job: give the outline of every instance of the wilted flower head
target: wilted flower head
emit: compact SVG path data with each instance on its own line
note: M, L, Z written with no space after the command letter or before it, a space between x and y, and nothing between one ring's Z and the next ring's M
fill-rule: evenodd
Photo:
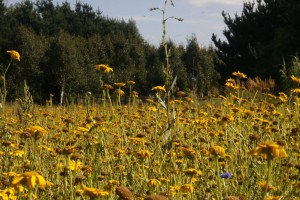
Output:
M118 186L116 189L116 194L121 198L119 199L126 200L132 200L133 198L132 192L126 187L122 186Z
M104 84L102 88L106 90L110 90L113 89L113 86L109 84Z
M114 92L114 94L120 96L124 96L125 94L125 92L124 91L120 89L116 89Z
M194 191L194 189L193 185L189 184L185 184L181 186L181 189L183 193L193 193Z
M20 56L19 52L18 52L14 50L8 50L7 53L9 53L11 58L15 60L20 61Z
M131 97L138 98L138 92L136 91L132 91L130 95Z

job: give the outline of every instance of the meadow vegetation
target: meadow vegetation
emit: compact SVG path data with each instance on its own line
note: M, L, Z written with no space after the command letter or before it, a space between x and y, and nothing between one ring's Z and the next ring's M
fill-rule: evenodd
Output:
M2 114L0 120L1 135L0 166L1 181L0 198L5 199L146 199L261 199L267 200L284 199L299 199L300 169L299 156L299 106L298 89L294 88L290 96L282 92L277 95L269 93L267 88L262 92L252 92L242 85L247 81L247 76L240 72L234 72L226 82L226 94L210 99L200 100L193 93L177 92L168 102L172 115L172 130L169 139L164 138L168 121L168 113L158 98L149 98L143 103L134 91L135 81L117 83L109 90L103 89L106 97L101 103L93 102L90 94L86 93L86 98L83 104L71 104L63 106L57 106L50 104L43 106L36 105L29 101L30 92L13 104L8 104ZM158 93L158 97L164 98L166 91L164 86L154 86L151 93ZM106 65L96 65L96 71L112 73L113 69ZM122 104L120 99L126 95L130 98L128 104ZM292 75L291 80L299 85L300 79ZM124 93L126 86L131 88L131 95Z
M123 46L114 36L110 38L114 48L109 49L91 45L100 43L97 38L91 43L83 38L72 36L62 30L53 30L55 37L45 34L37 34L23 25L18 28L24 31L19 35L31 37L23 40L23 47L34 46L29 41L40 43L40 55L31 54L23 49L23 55L16 50L6 50L7 65L2 66L0 97L0 199L6 200L23 199L55 199L158 200L193 200L197 199L214 200L299 200L300 192L300 159L299 123L300 95L299 60L296 55L288 65L283 64L280 73L284 91L279 92L274 80L251 76L237 70L230 73L216 93L212 92L216 80L220 78L215 66L220 62L213 50L201 50L195 38L190 39L187 48L175 48L166 39L166 19L182 20L178 18L165 16L166 4L170 1L166 0L164 9L151 8L163 12L163 44L158 50L162 52L159 60L156 50L147 44L143 46L149 51L139 54L133 50L138 44L121 57L117 50ZM74 17L81 13L90 13L91 22L97 24L106 20L92 12L90 7L77 2L77 11L68 13ZM47 17L47 6L58 12L70 10L69 3L54 8L51 0L37 2L36 7ZM45 22L36 12L30 0L11 8L9 14L13 15L13 11L25 8L29 9L36 23ZM83 96L82 101L76 102L64 97L66 91ZM73 41L81 39L81 43L96 51L89 51L85 54L76 48L81 45ZM141 62L148 74L142 73L135 65L146 56L150 60ZM44 103L36 104L34 96L43 100L45 92L49 98ZM244 7L256 14L252 4L245 3ZM77 64L78 55L85 55L86 60ZM21 80L16 77L24 77L24 82L16 84L10 80ZM46 86L38 81L44 79L53 81ZM214 35L213 40L219 47L224 47L225 43L219 43ZM144 86L140 86L144 79L150 80ZM110 64L115 59L119 59L115 64L116 68ZM224 15L227 23L231 22L231 18ZM135 25L129 22L129 26L135 31ZM141 97L139 90L149 95ZM0 0L0 7L4 8L4 2ZM39 94L35 93L43 88L47 88ZM259 0L259 10L264 6ZM14 89L19 92L9 96ZM100 57L92 57L98 51ZM182 67L182 61L190 67ZM80 83L84 78L87 85ZM123 23L125 31L129 27ZM119 56L109 56L109 52ZM185 87L180 83L185 83L190 80ZM132 64L130 59L138 60ZM93 34L100 30L91 30ZM52 87L56 93L50 93ZM32 39L33 35L40 40ZM46 53L51 52L52 57ZM94 64L100 60L100 64Z

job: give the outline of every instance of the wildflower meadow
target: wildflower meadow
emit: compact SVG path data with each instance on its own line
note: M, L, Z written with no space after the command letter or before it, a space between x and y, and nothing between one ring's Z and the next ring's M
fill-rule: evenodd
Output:
M226 92L222 95L201 100L192 92L177 91L172 94L165 86L153 86L152 90L153 96L143 100L139 98L138 92L134 91L135 81L120 82L111 85L102 81L102 77L109 73L113 73L113 68L105 64L95 65L95 73L99 73L100 88L102 95L101 101L93 101L93 94L87 92L84 101L79 104L67 104L59 106L52 103L52 94L44 106L34 104L30 94L30 89L25 85L23 96L12 103L5 102L6 89L5 78L2 79L2 111L0 119L1 142L0 155L0 199L66 199L75 200L79 199L134 200L162 200L166 199L181 200L205 200L261 200L300 200L300 163L299 136L300 104L297 87L288 95L284 93L272 94L267 89L263 92L250 92L243 84L248 75L236 71L225 81ZM20 62L20 54L16 51L8 51L13 62ZM292 75L291 79L296 83L300 84L300 79ZM121 100L126 96L129 100L124 104ZM165 101L166 95L170 100Z

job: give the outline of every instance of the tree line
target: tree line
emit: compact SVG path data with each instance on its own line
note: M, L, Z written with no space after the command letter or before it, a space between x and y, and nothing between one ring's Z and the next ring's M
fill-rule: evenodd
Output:
M164 84L164 75L162 65L164 61L164 52L162 46L156 47L146 42L140 34L133 19L128 21L113 19L102 15L100 10L95 10L88 4L77 2L73 7L67 2L60 4L54 5L52 0L43 0L34 2L27 0L9 6L5 5L4 0L0 0L0 22L1 26L0 37L0 62L2 72L10 59L5 50L14 49L21 53L21 62L14 63L7 74L8 90L8 99L12 100L22 95L24 82L25 79L34 98L37 103L42 103L48 98L50 93L54 95L54 99L58 100L62 91L69 97L86 94L88 91L95 95L102 95L98 75L95 69L96 64L107 64L113 68L114 72L102 78L105 83L112 85L116 82L125 82L131 80L135 81L134 89L141 95L149 95L153 86ZM167 41L172 53L170 57L173 73L177 78L176 90L183 90L190 89L195 90L199 94L208 94L211 89L218 86L218 74L215 68L218 60L213 48L200 48L196 37L192 36L189 40L187 46L175 44L172 40Z
M222 41L213 33L212 40L216 48L218 56L224 63L218 70L223 78L227 77L234 71L240 70L252 77L258 76L265 79L271 78L275 80L277 86L277 90L282 90L289 91L287 85L291 86L290 75L300 76L300 71L299 67L294 67L298 60L298 55L300 48L300 1L296 0L257 0L244 3L241 15L235 14L233 17L224 11L222 13L226 27L227 28L223 31L226 41Z

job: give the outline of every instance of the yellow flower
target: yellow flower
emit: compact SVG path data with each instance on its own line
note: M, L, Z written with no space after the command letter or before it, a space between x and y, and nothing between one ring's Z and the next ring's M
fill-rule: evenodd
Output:
M130 142L137 144L145 144L146 140L142 138L135 137L131 137L127 140Z
M275 191L278 189L276 187L269 185L267 185L266 181L262 181L258 183L259 187L260 187L264 190L271 191L271 190Z
M153 106L149 106L151 107L148 107L148 110L153 112L157 112L157 108Z
M83 166L83 163L81 161L77 161L71 160L69 164L69 169L73 171L80 171Z
M137 151L136 153L138 157L143 158L149 158L154 154L152 153L147 150L139 150L141 151Z
M292 89L291 92L293 93L300 94L300 88L294 88L296 89Z
M194 175L198 176L202 175L202 172L199 170L193 168L189 168L189 169L184 170L184 173L188 175Z
M280 101L284 103L285 102L288 100L288 96L284 93L282 92L277 93L279 94L279 97Z
M45 189L46 186L52 186L53 184L53 183L46 181L41 175L34 171L28 171L30 172L25 172L22 174L16 175L12 182L12 185L19 185L19 184L27 186L30 189L36 188L35 187L37 183L41 189Z
M11 155L19 157L23 157L23 156L25 152L21 150L15 150L15 151L8 153Z
M238 71L237 72L233 72L232 75L235 76L240 79L242 78L246 78L248 77L244 74Z
M123 87L127 84L125 83L119 82L121 83L115 83L113 84L120 88L121 87Z
M293 75L291 76L291 80L297 83L300 83L300 78L298 78Z
M210 150L210 154L215 155L213 156L218 156L218 155L223 157L224 156L226 155L225 150L223 147L215 145L211 145L209 152Z
M109 192L107 191L101 190L99 189L86 187L83 183L82 186L82 188L78 190L77 191L77 192L82 193L84 193L82 194L90 197L93 198L103 196L108 196L109 194Z
M100 65L95 65L95 69L98 70L103 69L104 70L109 66L105 64L98 64Z
M105 73L113 72L113 68L110 67L106 64L98 64L100 65L95 65L95 69L98 70L96 71L103 70L104 74Z
M173 198L180 189L180 186L176 185L172 185L174 186L169 186L169 190L171 194L171 195Z
M19 52L18 52L14 50L10 50L6 52L9 53L11 58L15 60L20 61L20 56Z
M157 91L166 92L166 90L165 86L156 86L152 88L151 91Z
M109 180L106 186L104 187L107 192L113 192L120 183L118 182L120 181L114 180Z
M2 173L3 176L8 177L13 177L17 175L19 175L15 172L6 172Z
M254 149L249 151L249 155L250 154L254 156L258 156L257 155L261 154L264 159L271 158L284 158L288 156L286 152L283 148L283 147L275 143L271 142L266 142L262 144L260 144Z
M89 132L90 130L90 129L83 127L78 127L78 129L76 130L83 132Z
M36 139L40 139L43 135L47 134L47 131L43 128L40 126L34 125L36 126L32 126L28 128L27 129L28 134L32 137L35 137Z
M189 184L185 184L181 186L181 189L183 193L191 193L195 190L194 189L193 185Z
M226 87L234 89L238 89L239 87L233 84L234 83L226 82L225 85Z
M113 68L109 67L106 67L103 72L106 73L113 72Z
M136 81L131 80L127 81L127 84L130 85L134 85L136 83L134 82Z
M148 185L151 186L160 186L161 184L161 182L157 179L151 179L148 181Z
M1 190L0 188L0 197L3 197L0 199L5 200L16 200L17 198L18 197L14 195L15 191L15 189L13 188L8 188Z
M225 115L227 116L222 117L221 121L224 122L234 122L234 117L230 115Z
M193 159L195 157L196 153L196 151L193 151L195 150L189 148L181 147L181 149L185 156L187 156L189 158Z

